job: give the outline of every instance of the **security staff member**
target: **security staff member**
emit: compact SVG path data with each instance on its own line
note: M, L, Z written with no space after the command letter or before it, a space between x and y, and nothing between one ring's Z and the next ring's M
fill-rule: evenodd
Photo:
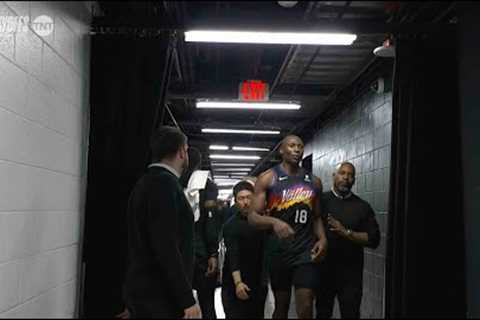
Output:
M316 308L317 312L317 319L331 318L335 296L338 300L342 318L359 318L362 295L362 286L364 247L376 249L379 245L380 237L379 227L374 212L369 204L350 191L355 181L355 167L350 162L345 162L339 165L333 176L333 187L330 191L323 194L322 203L324 218L327 223L327 235L329 246L329 252L324 263L319 266L320 280L320 285L317 290Z

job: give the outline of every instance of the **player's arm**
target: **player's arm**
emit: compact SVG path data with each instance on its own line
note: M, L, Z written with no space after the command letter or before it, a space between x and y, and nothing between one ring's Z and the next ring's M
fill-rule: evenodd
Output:
M314 177L314 184L317 190L317 195L315 198L315 202L313 210L313 213L315 221L315 232L317 236L317 238L321 240L325 239L325 243L326 241L325 228L324 229L323 220L323 216L321 202L321 196L323 189L322 183L320 179L316 177Z
M328 245L324 226L323 224L321 200L321 196L323 188L321 180L315 176L314 180L314 184L317 190L317 196L315 197L314 204L313 212L314 218L314 231L317 237L317 241L312 251L312 260L319 260L325 256L327 249Z
M249 223L257 228L269 230L272 229L275 222L274 218L264 215L266 203L266 197L267 189L270 183L273 178L273 172L270 170L261 175L258 179L255 185L255 189L251 206L248 215L248 219Z
M267 190L274 176L273 170L268 170L259 177L255 185L255 190L252 203L248 215L248 219L249 223L259 229L269 230L273 229L279 238L287 238L294 234L293 229L286 223L278 219L264 215Z

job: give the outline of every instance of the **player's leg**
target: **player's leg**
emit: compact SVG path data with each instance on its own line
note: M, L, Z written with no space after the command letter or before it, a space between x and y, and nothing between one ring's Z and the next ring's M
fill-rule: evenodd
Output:
M290 304L291 297L292 279L292 274L290 270L286 267L281 259L272 259L270 270L270 277L271 285L274 296L275 304L275 309L272 318L277 319L284 319L288 317L288 313Z
M291 289L289 290L273 290L275 301L275 310L274 310L272 318L275 319L284 319L288 318L288 314L291 297Z
M293 275L293 284L295 287L295 292L297 316L300 318L305 318L309 319L313 318L313 307L315 296L315 290L318 285L318 273L316 269L316 265L312 263L307 263L295 267Z

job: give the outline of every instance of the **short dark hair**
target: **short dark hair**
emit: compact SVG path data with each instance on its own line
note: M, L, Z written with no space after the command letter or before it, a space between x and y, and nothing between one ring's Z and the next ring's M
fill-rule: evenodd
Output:
M167 126L162 126L154 132L152 136L150 141L150 145L152 157L152 161L161 161L167 157L175 155L188 140L186 136L182 131L175 127Z
M354 165L351 162L345 161L337 165L335 172L338 172L343 166L347 165L351 167L353 170L355 176L356 172L356 169Z
M304 143L302 139L299 136L291 134L289 134L283 138L280 144L280 147L283 147L287 141L288 139L293 138L299 139L302 143Z
M189 147L188 153L189 157L189 165L192 171L193 170L194 171L201 167L202 156L200 151L197 148L193 147Z
M241 181L234 186L233 190L234 198L236 198L237 194L242 191L245 190L247 190L253 193L254 193L254 188L251 183L250 183L247 181Z
M193 147L189 147L188 151L189 161L189 166L183 173L180 179L180 184L185 188L187 188L189 180L191 177L194 171L198 170L201 166L201 154L199 150L197 148Z

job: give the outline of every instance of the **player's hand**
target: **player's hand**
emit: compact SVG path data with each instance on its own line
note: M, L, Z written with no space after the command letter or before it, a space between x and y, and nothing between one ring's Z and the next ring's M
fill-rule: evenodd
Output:
M295 233L293 229L292 229L290 225L280 220L276 219L273 226L273 229L278 238L282 239L286 239L292 237Z
M216 257L210 257L208 260L208 266L207 271L205 275L208 277L213 275L216 273L218 265L218 261Z
M324 259L327 253L327 246L326 241L318 240L315 244L311 251L311 257L312 261L316 263L319 262Z
M198 304L196 304L186 309L184 309L184 319L201 319L202 316L201 311L201 310Z
M250 290L250 289L245 283L241 282L236 286L236 294L237 298L242 299L240 300L245 300L249 299L249 296L247 292L251 291Z
M329 228L329 230L336 233L341 236L346 236L347 232L346 228L337 220L334 218L329 214L328 213L327 221Z

